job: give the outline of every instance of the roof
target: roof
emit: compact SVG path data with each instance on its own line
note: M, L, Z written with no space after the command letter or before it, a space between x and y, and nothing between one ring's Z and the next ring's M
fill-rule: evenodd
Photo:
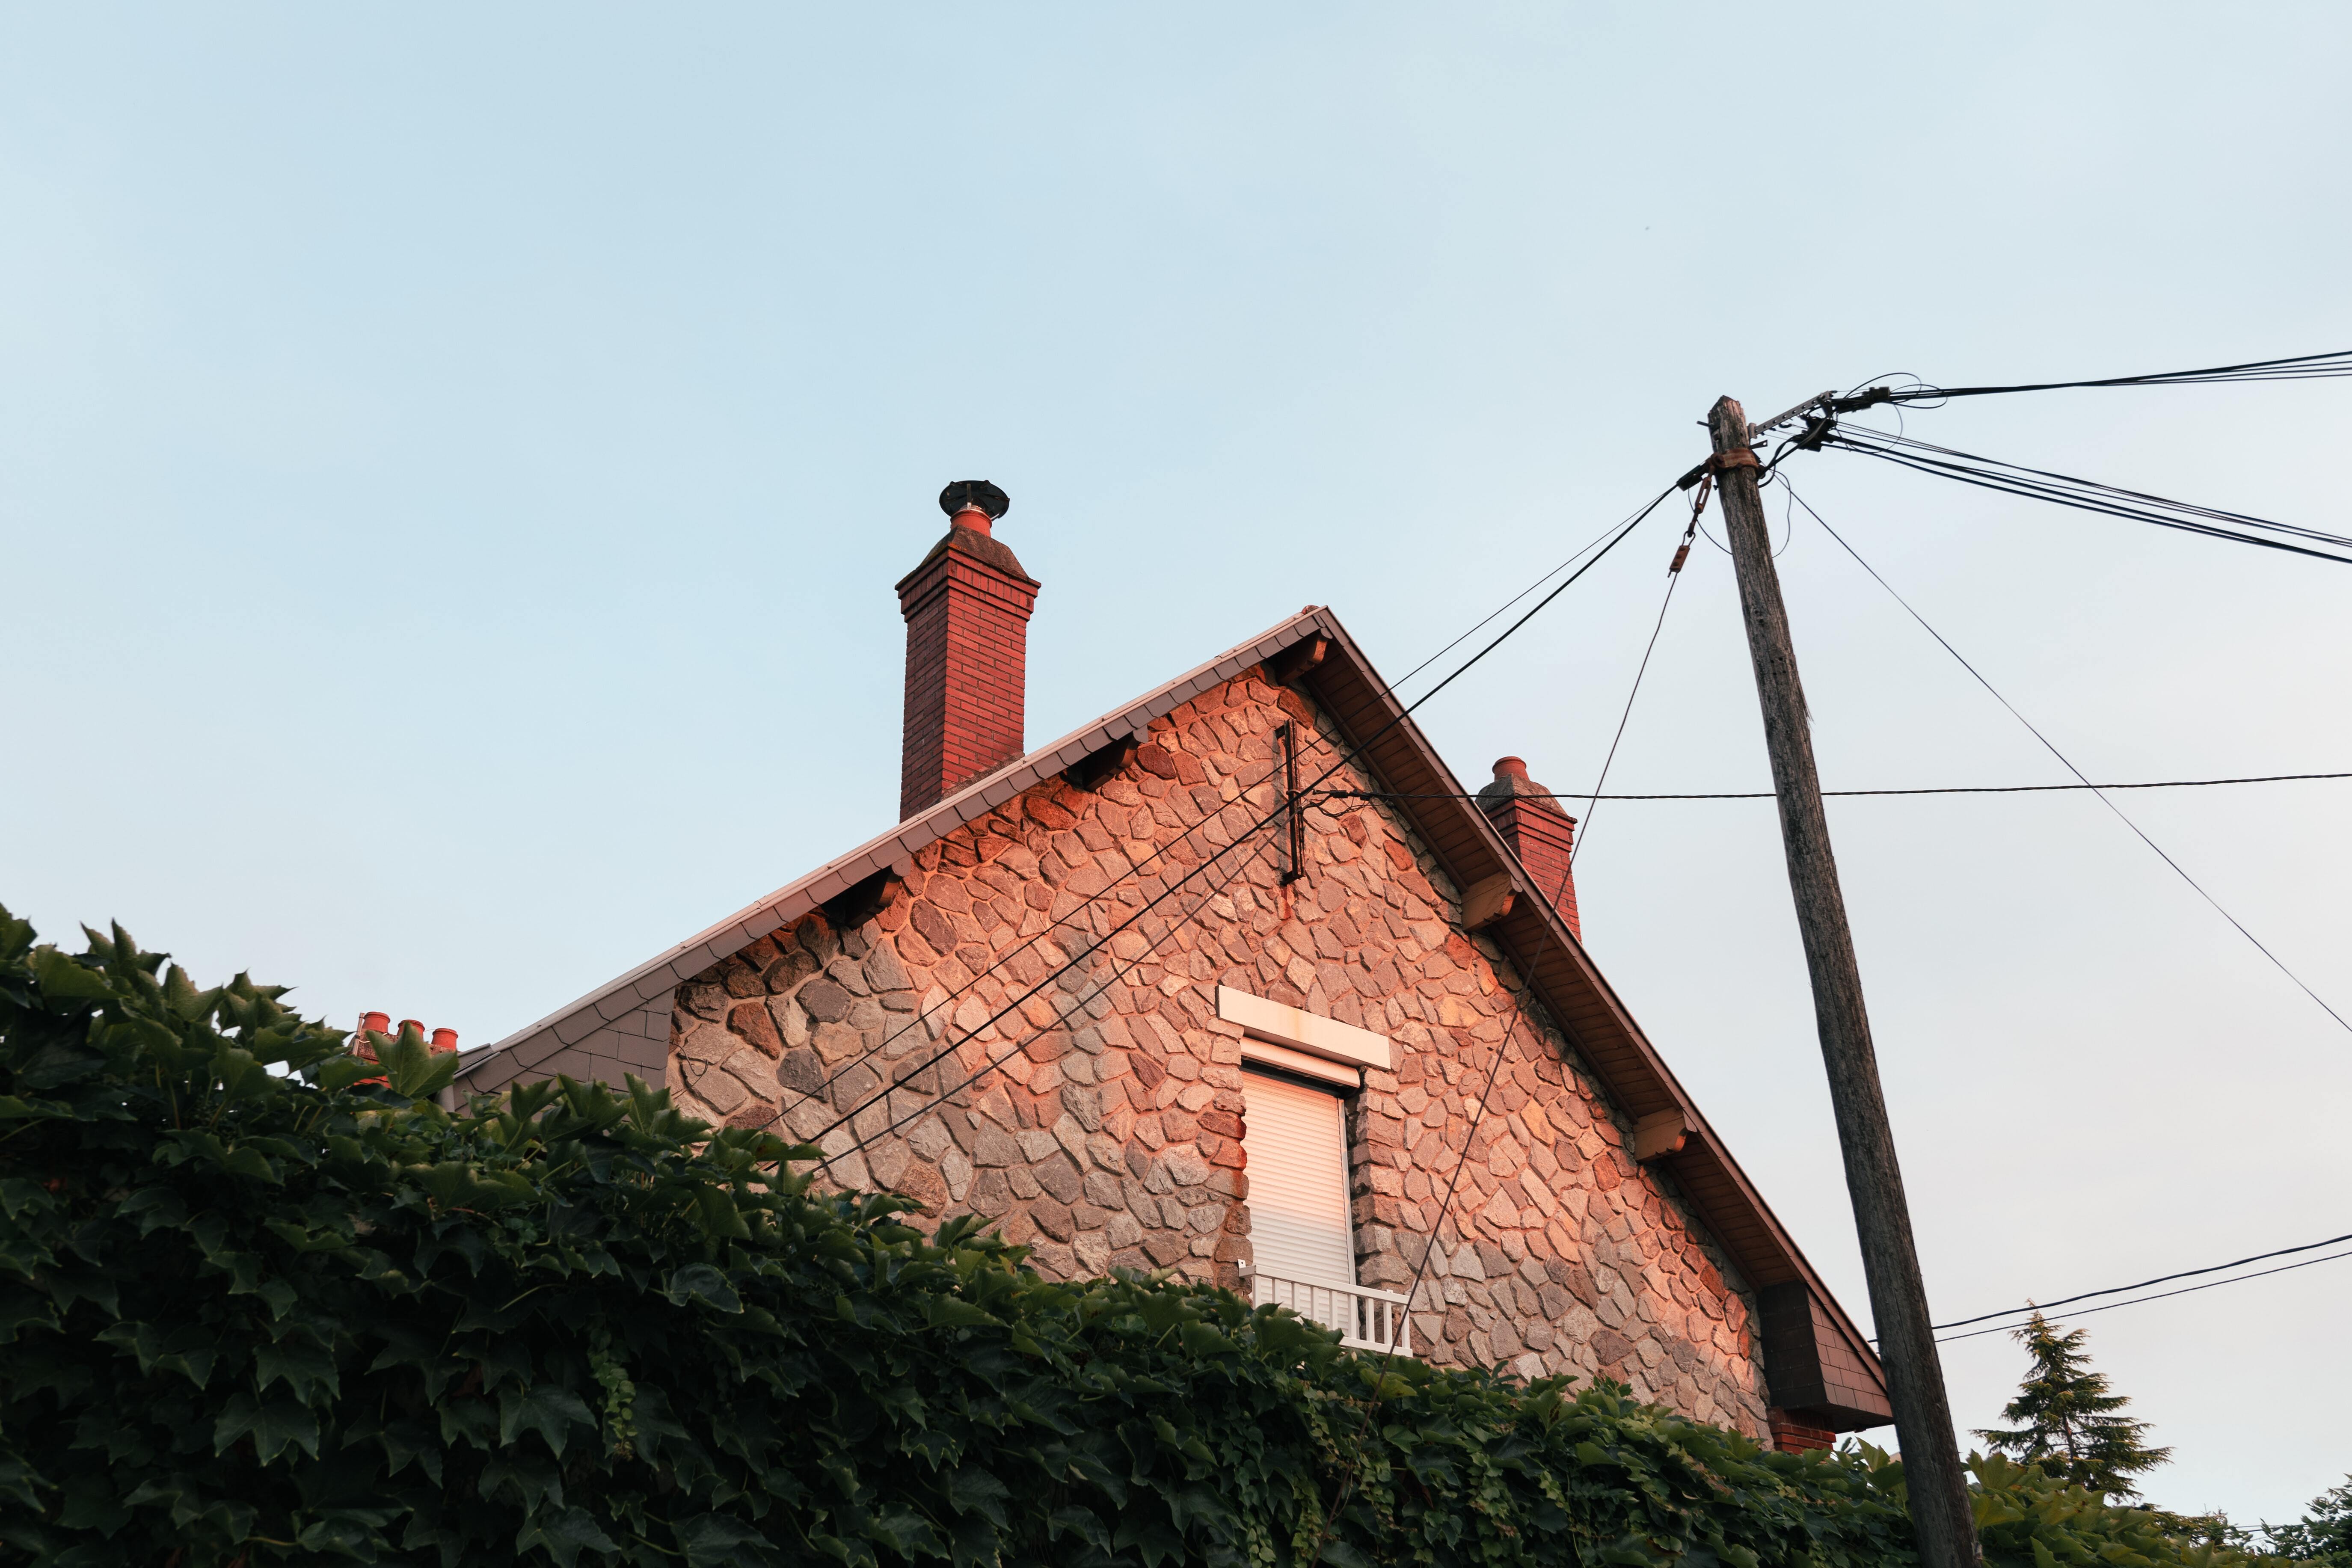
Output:
M1393 803L1458 889L1507 874L1519 893L1504 917L1482 929L1515 963L1600 1086L1634 1120L1679 1111L1687 1132L1681 1149L1650 1163L1667 1171L1726 1254L1766 1304L1767 1320L1811 1317L1816 1351L1801 1398L1774 1372L1774 1404L1844 1411L1843 1425L1866 1426L1889 1418L1883 1372L1869 1346L1557 911L1328 608L1309 606L1257 637L985 777L541 1019L466 1058L459 1079L478 1091L558 1071L615 1081L625 1070L658 1082L666 1069L673 993L681 983L885 871L1040 783L1133 737L1192 698L1313 637L1327 639L1327 654L1291 679L1318 700L1355 750L1356 761L1401 797Z
M1108 746L1139 736L1160 717L1300 641L1338 625L1326 610L1311 606L1281 625L980 780L530 1026L466 1056L459 1080L478 1090L493 1089L527 1074L561 1070L617 1081L619 1071L595 1072L604 1063L656 1080L666 1066L672 995L678 984L881 872L888 871L961 826ZM559 1055L579 1065L556 1067Z

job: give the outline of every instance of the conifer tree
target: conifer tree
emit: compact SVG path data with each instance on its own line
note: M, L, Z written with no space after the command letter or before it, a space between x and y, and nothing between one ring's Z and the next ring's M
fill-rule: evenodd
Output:
M2110 1497L2138 1496L2133 1477L2167 1462L2172 1450L2145 1444L2148 1423L2117 1414L2130 1400L2110 1392L2106 1375L2092 1371L2084 1350L2085 1330L2057 1333L2038 1311L2012 1336L2027 1347L2033 1362L2018 1394L2000 1413L2005 1421L2020 1424L2011 1429L1979 1429L1975 1433L1999 1452L2042 1468L2060 1479Z
M2281 1526L2264 1526L2271 1551L2282 1556L2336 1568L2352 1568L2352 1476L2347 1476L2346 1482L2313 1500L2306 1517L2297 1523Z

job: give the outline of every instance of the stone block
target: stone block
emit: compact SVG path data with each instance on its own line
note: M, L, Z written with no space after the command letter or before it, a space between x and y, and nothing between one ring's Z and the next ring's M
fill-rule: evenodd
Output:
M763 1000L740 1002L730 1009L728 1017L728 1026L730 1031L772 1059L780 1058L784 1052L784 1042Z
M766 1129L778 1120L780 1110L775 1103L755 1099L748 1101L726 1117L724 1125L735 1128Z
M818 1025L812 1035L811 1044L821 1058L836 1068L841 1064L866 1054L866 1041L860 1032L843 1023L830 1022Z
M1057 1148L1049 1156L1039 1161L1031 1167L1031 1173L1042 1187L1058 1201L1066 1205L1076 1203L1084 1193L1084 1179L1076 1164Z
M714 1067L707 1067L698 1077L691 1077L688 1085L688 1090L723 1118L751 1098L746 1087L731 1074Z

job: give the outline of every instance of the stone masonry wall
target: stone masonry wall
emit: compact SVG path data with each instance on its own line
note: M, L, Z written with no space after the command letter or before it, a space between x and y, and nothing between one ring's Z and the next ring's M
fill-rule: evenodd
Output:
M680 986L673 1016L670 1080L689 1112L740 1125L770 1123L827 1152L831 1180L914 1195L934 1215L969 1210L989 1216L1050 1277L1080 1278L1122 1265L1237 1286L1250 1254L1239 1028L1215 1016L1220 983L1391 1036L1399 1048L1396 1072L1370 1071L1349 1112L1359 1281L1402 1291L1435 1241L1413 1301L1413 1346L1429 1360L1622 1378L1641 1395L1763 1437L1766 1419L1752 1300L1657 1174L1630 1159L1630 1134L1491 942L1456 930L1457 895L1387 803L1327 798L1307 810L1307 877L1282 886L1276 830L1247 830L1278 804L1273 729L1300 720L1310 780L1334 758L1310 704L1253 670L1178 709L1095 791L1050 781L925 850L873 918L840 932L815 913ZM1141 913L1215 850L1246 837L1213 868ZM1379 787L1345 768L1326 787Z

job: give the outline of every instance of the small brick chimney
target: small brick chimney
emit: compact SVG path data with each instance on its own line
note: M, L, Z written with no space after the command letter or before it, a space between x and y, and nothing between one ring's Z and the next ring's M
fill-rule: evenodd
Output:
M388 1013L381 1011L366 1011L360 1016L359 1026L351 1037L350 1049L352 1054L373 1063L380 1058L370 1035L390 1036L394 1038L413 1029L422 1037L427 1032L418 1020L404 1019L394 1027ZM456 1030L446 1027L437 1027L430 1031L428 1048L436 1054L453 1053L457 1050L458 1036ZM368 1084L378 1084L384 1081L381 1077L360 1080Z
M1529 779L1526 763L1517 756L1507 756L1495 761L1493 782L1477 792L1477 802L1507 842L1512 847L1541 894L1550 900L1580 942L1581 931L1570 869L1574 820L1549 795L1543 785Z
M950 519L947 533L897 586L908 628L901 797L902 820L927 809L964 785L1024 753L1025 631L1040 584L1025 574L1012 550L992 537L992 524L1010 509L1005 492L988 481L957 481L941 491L939 504Z

